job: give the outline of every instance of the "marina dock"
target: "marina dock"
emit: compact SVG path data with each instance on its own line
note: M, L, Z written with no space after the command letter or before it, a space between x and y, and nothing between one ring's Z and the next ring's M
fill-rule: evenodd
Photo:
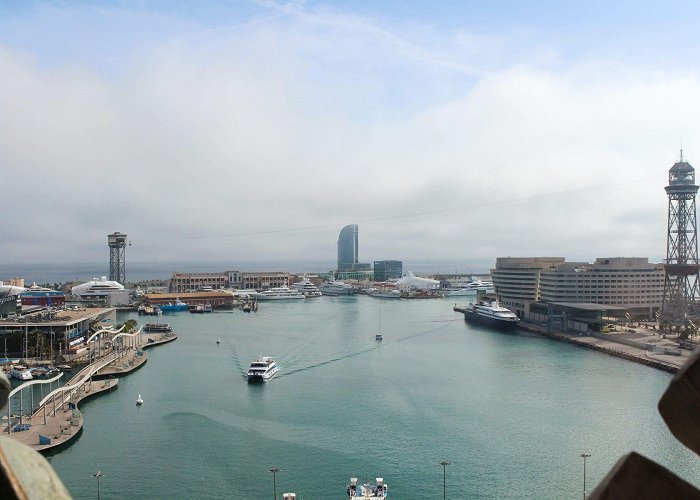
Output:
M144 336L135 336L142 339L132 347L113 351L85 366L64 385L48 393L28 416L15 416L10 414L10 407L8 403L8 414L3 417L8 424L3 426L3 431L7 437L17 440L42 453L59 449L67 445L81 434L83 423L83 415L78 408L79 403L88 398L117 388L119 381L116 377L129 374L143 366L147 360L146 349L175 341L178 335L172 333L151 333ZM45 381L37 380L21 385L13 390L10 397L20 397L20 415L24 401L21 391L33 384L42 383L52 385L54 381L58 383L63 374Z

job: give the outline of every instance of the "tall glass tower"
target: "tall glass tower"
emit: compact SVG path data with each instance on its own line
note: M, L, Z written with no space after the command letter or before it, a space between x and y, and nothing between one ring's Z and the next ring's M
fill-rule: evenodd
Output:
M337 245L338 249L337 268L339 270L348 270L353 269L354 265L358 263L358 224L352 224L343 227L339 234Z

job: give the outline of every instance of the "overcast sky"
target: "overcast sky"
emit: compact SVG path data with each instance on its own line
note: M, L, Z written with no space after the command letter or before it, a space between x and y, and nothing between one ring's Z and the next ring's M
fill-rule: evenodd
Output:
M658 262L665 254L667 171L677 159L681 142L689 163L700 166L700 77L698 65L700 4L689 2L586 2L454 1L365 1L344 2L5 2L0 5L0 188L3 204L0 238L0 264L107 261L106 235L116 230L130 235L127 262L335 260L338 231L346 224L359 223L360 261L379 259L493 261L499 256L555 255L588 262L598 256L647 256Z

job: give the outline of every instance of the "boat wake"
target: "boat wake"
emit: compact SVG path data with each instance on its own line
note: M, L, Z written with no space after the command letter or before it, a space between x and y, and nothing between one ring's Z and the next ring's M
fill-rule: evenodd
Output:
M244 376L247 372L247 368L242 365L239 358L237 350L235 346L230 344L229 349L231 353L231 357L233 364L239 372Z

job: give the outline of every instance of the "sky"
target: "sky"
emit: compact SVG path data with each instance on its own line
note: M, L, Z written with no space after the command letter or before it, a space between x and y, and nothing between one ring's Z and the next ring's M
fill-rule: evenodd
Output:
M605 256L642 256L658 262L665 257L668 171L682 150L690 163L700 165L700 77L698 65L700 4L692 2L414 1L234 1L0 2L0 191L4 205L0 235L0 264L108 262L107 234L116 231L129 235L128 262L335 261L338 232L345 224L359 224L359 261L394 259L409 261L494 262L498 256L559 256L586 261Z

